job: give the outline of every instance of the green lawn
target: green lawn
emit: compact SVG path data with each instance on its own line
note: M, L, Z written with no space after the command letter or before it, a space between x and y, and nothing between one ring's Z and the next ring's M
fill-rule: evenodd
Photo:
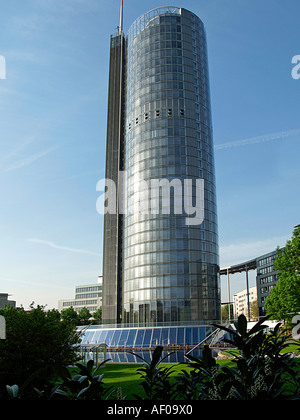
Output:
M143 388L141 384L142 380L138 371L136 370L143 366L140 364L131 364L107 363L105 367L101 369L101 373L104 373L104 377L103 382L109 386L111 386L114 388L122 388L122 396L127 396L126 400L130 400L135 399L132 394L136 394L142 397L144 396L144 392ZM179 363L173 364L163 364L163 363L159 366L166 367L173 366L173 371L172 375L174 378L179 375L182 369L189 370L188 366ZM228 365L232 363L230 360L220 360L217 362L221 365L222 364L226 364Z
M133 399L132 395L136 393L140 395L143 390L140 384L141 381L137 372L137 369L143 365L132 364L106 363L105 368L101 369L101 372L104 373L104 377L103 382L108 385L114 388L122 388L122 395L128 397L125 399ZM113 395L116 396L116 394Z

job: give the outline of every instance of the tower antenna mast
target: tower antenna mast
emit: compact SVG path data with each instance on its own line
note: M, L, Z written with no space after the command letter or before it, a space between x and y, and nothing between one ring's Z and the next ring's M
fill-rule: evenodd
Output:
M120 21L119 30L119 34L120 36L123 32L123 0L121 0L120 13Z

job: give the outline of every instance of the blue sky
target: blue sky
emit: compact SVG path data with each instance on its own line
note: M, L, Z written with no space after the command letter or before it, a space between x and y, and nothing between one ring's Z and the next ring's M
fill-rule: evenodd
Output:
M119 0L11 0L1 4L0 27L0 54L6 59L6 79L0 79L0 184L1 191L0 214L0 291L10 293L17 304L27 308L32 301L50 308L56 307L60 298L73 298L75 285L96 282L101 269L103 219L96 211L97 181L104 177L105 157L109 40L119 21ZM281 1L277 0L183 0L173 5L190 9L203 20L207 32L216 165L221 266L225 266L249 259L283 245L291 237L294 225L299 224L300 134L299 107L300 81L292 78L292 57L300 54L299 25L300 4L298 0ZM133 20L149 10L166 4L160 1L124 0L124 31L128 29ZM231 288L233 293L245 288L244 277L233 276Z

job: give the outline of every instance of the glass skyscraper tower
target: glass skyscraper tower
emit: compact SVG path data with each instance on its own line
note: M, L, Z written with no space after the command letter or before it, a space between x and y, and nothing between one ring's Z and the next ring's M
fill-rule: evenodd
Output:
M106 177L116 183L118 211L114 214L106 213L104 219L103 296L103 323L117 323L147 325L176 324L220 319L220 295L215 175L206 37L203 23L196 15L182 8L170 7L157 8L143 15L132 24L126 38L122 28L122 5L119 33L111 38L106 165ZM191 206L196 214L190 211Z

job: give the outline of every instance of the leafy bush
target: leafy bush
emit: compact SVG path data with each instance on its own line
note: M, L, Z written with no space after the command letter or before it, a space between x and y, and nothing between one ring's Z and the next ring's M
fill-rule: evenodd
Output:
M104 374L98 374L98 371L107 361L102 362L97 368L94 368L94 360L89 360L86 365L80 364L76 364L77 368L72 371L66 368L61 369L61 377L58 377L55 384L48 383L42 390L35 388L36 398L44 400L98 400L107 399L114 391L110 392L112 387L108 388L104 386L103 381ZM15 385L6 387L10 399L20 399L23 397L22 392L17 385Z
M148 362L140 356L134 353L139 358L144 361L144 366L136 371L140 372L139 373L142 380L143 380L141 384L144 390L147 400L170 400L172 396L173 392L174 384L172 385L170 381L170 375L172 372L172 367L164 368L159 366L171 353L167 355L161 359L163 347L159 346L155 348L152 356L152 360ZM136 399L143 399L141 396L135 395Z
M32 391L32 386L42 386L47 383L56 371L63 366L76 362L78 360L74 344L78 343L80 339L76 331L75 325L67 321L61 320L59 312L55 310L46 312L43 307L39 306L27 312L23 308L19 309L8 307L0 312L6 318L6 340L0 340L0 396L3 391L6 396L5 386L8 384L18 384L21 390L21 394L25 396L25 391L31 389Z
M187 356L190 360L189 366L194 369L189 375L184 371L181 383L178 387L182 397L188 399L229 400L233 399L240 400L275 400L300 399L299 388L299 362L288 353L281 353L287 346L291 339L286 330L282 330L280 323L275 327L274 331L267 334L263 331L266 327L262 325L265 319L260 320L251 330L247 332L247 321L244 315L241 315L238 320L236 332L219 325L215 326L231 334L233 339L223 339L239 351L233 353L235 365L233 368L218 365L209 347L205 346L202 359L198 359L191 356Z

